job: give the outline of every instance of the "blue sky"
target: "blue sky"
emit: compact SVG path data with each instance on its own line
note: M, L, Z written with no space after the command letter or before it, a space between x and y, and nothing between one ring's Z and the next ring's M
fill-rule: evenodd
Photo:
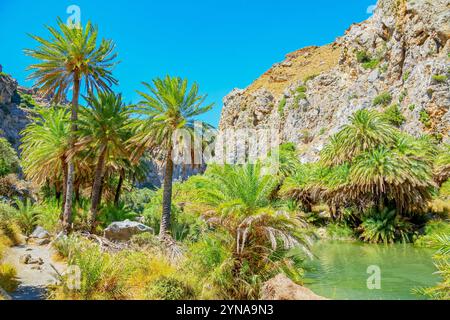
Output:
M167 74L180 76L199 83L201 92L208 94L208 101L216 103L214 109L201 118L216 126L220 118L223 97L235 87L244 88L263 73L275 63L283 60L286 54L306 46L328 44L340 35L353 23L362 21L368 18L367 8L376 0L348 0L344 1L318 0L313 1L289 0L227 0L187 1L137 0L131 1L81 0L66 1L62 0L0 0L0 60L5 72L12 74L21 85L32 86L26 79L28 73L25 69L33 60L23 54L23 48L33 48L36 43L26 35L30 33L48 37L44 25L55 25L56 17L67 19L67 7L75 4L81 8L81 18L83 23L90 20L99 26L101 36L112 39L116 42L120 63L113 72L121 84L114 90L122 93L128 102L139 102L139 97L135 91L142 89L141 81L149 82L155 77L160 77Z

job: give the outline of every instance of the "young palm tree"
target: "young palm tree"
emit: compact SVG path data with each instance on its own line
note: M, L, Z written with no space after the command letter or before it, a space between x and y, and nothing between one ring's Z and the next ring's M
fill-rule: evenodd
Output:
M81 86L84 84L88 93L98 90L110 90L110 86L118 82L112 75L111 71L115 64L116 53L114 54L115 45L112 41L103 39L100 43L97 43L98 31L89 21L84 28L79 28L68 26L58 19L57 23L59 30L52 27L46 27L52 36L49 40L33 35L31 37L39 43L38 49L27 49L24 53L42 62L32 65L28 68L34 72L29 77L36 80L36 85L44 95L52 96L55 102L64 102L68 91L72 88L71 117L72 124L70 145L73 146L75 142L76 122L78 118L78 105ZM71 220L72 200L75 168L73 161L69 158L67 174L66 198L63 219L63 224L66 230L70 227Z
M143 83L145 87L149 90L149 93L137 92L142 96L143 100L139 105L137 112L144 116L143 120L137 122L135 126L136 134L131 140L132 144L136 147L134 151L134 160L138 159L147 149L159 153L165 160L165 170L163 186L163 209L161 222L160 235L163 236L170 230L170 222L173 172L173 138L178 130L186 130L194 135L194 121L195 117L206 112L212 108L212 104L203 106L207 95L199 95L198 90L198 85L195 83L188 89L188 80L175 77L168 76L163 79L157 79L153 80L153 86L147 83Z
M102 183L105 171L105 166L110 158L123 157L126 153L126 148L125 143L127 136L127 129L129 118L129 108L123 104L121 95L116 95L110 92L99 92L97 96L86 97L89 107L80 109L81 116L77 123L80 140L75 144L75 149L83 148L88 150L94 154L97 162L95 168L94 179L92 187L91 204L89 223L91 228L94 228L99 205L101 198Z
M62 176L63 200L63 209L66 194L67 172L67 160L69 148L69 144L70 122L68 112L62 107L55 107L46 109L35 110L36 114L32 121L21 133L22 137L21 142L22 160L25 177L40 186L47 182L52 183L59 189Z
M262 164L253 164L240 165L228 165L222 166L210 165L204 176L198 177L196 181L198 186L198 201L208 209L205 215L208 219L208 224L220 230L223 244L231 249L230 259L224 265L230 266L233 285L227 289L234 293L231 295L242 299L255 298L256 287L261 283L290 265L294 262L282 254L290 249L299 248L304 253L309 254L308 241L304 233L304 223L296 217L285 212L272 208L269 197L278 182L276 178L271 176L262 174Z

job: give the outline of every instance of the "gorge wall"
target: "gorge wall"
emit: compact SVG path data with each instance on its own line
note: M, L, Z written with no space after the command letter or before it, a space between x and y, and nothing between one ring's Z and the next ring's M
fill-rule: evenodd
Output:
M283 62L276 64L245 89L235 89L225 97L219 130L250 128L260 129L277 126L282 140L297 143L303 161L314 161L327 139L348 121L348 117L358 109L376 108L381 110L396 103L406 120L400 128L416 136L425 133L432 134L449 143L450 117L450 40L450 0L379 0L374 14L366 21L351 26L344 35L331 44L321 47L308 47L288 54ZM377 100L384 101L377 105Z

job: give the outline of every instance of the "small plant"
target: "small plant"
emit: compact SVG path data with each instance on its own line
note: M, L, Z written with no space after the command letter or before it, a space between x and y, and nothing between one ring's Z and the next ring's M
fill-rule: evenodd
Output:
M448 79L449 78L445 75L433 75L432 77L433 81L435 81L437 83L445 83Z
M19 284L17 280L17 272L13 265L7 264L0 264L0 288L2 288L8 292L12 292L15 291Z
M319 134L320 136L324 134L326 131L326 129L325 128L321 128L319 132Z
M410 73L410 71L406 71L403 75L402 77L403 81L404 82L405 82L409 79Z
M363 68L366 69L374 69L379 65L380 61L379 59L370 57L367 52L363 51L358 51L356 54L357 61L362 64Z
M422 109L419 114L419 120L424 126L428 128L431 127L432 123L431 124L431 119L427 111L423 109Z
M385 73L386 72L388 68L388 64L386 63L385 63L379 67L379 71L382 73Z
M305 86L299 86L296 90L297 93L305 93L307 91L307 87Z
M406 120L406 119L401 112L398 104L395 104L385 109L383 113L384 118L389 121L393 125L398 127L402 125Z
M357 62L362 63L366 63L370 61L371 59L367 52L365 51L357 51L356 54Z
M327 226L326 230L327 232L327 236L332 240L350 240L354 239L354 235L353 231L350 227L345 224L342 224L332 223Z
M37 102L34 99L30 94L26 94L22 93L20 95L20 106L25 108L36 107L38 106Z
M416 107L416 105L414 104L412 104L408 106L408 108L410 111L414 111Z
M278 105L278 112L280 116L283 116L284 112L284 109L286 105L286 99L284 96L280 101Z
M381 106L386 106L392 102L392 95L388 92L384 92L374 98L373 103L374 106L383 105Z
M146 293L146 298L154 300L185 300L194 299L195 295L193 288L181 281L175 278L171 277L165 277L163 276L150 283Z
M399 97L399 101L400 103L403 102L406 97L407 97L408 93L406 89L403 91L402 92Z
M315 137L311 134L309 130L306 129L301 131L301 139L304 144L307 144L311 142L314 138Z
M363 221L359 228L361 232L360 238L367 242L376 243L394 243L395 241L408 242L410 241L413 230L413 225L402 217L395 212L397 211L386 208L380 212L371 210L363 217Z

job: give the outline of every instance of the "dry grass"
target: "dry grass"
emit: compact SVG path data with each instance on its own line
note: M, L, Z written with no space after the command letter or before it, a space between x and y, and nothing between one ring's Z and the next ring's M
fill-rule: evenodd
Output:
M336 66L338 62L340 54L340 48L331 44L321 47L308 47L298 50L287 55L286 59L283 63L275 65L254 82L246 89L246 93L249 95L261 88L265 88L269 91L276 97L282 94L285 89L291 84L299 81L303 81L308 78L329 70Z

